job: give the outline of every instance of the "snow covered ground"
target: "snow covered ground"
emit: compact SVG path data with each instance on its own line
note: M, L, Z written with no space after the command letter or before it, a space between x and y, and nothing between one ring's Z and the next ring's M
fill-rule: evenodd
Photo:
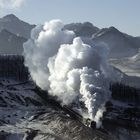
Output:
M104 135L97 130L93 130L85 126L78 121L73 119L64 113L64 111L56 108L44 102L32 89L34 89L34 85L32 83L16 81L7 79L0 79L0 135L0 140L96 140L104 140L113 138L116 140L139 140L140 136L139 132L128 130L124 128L119 127L117 130L108 132L113 136L111 137L106 137L108 136ZM113 101L114 105L118 107L118 102ZM127 107L124 103L123 106ZM109 126L110 129L113 126Z
M0 134L0 140L73 140L71 139L78 140L91 140L96 137L100 137L89 128L85 126L81 123L75 120L74 120L67 116L65 114L62 110L51 107L53 106L48 105L42 101L42 100L32 89L34 88L33 84L29 83L26 83L22 84L21 82L7 79L0 79ZM21 85L16 85L19 83Z
M110 64L119 69L126 74L130 76L140 77L140 61L136 61L132 58L134 57L128 57L130 58L115 59L110 59Z
M119 58L113 58L109 59L109 63L114 67L121 71L123 75L124 79L123 77L122 82L126 84L127 85L131 85L129 86L140 88L140 83L139 85L140 81L140 53L136 53L134 56L130 57L126 57L118 59Z

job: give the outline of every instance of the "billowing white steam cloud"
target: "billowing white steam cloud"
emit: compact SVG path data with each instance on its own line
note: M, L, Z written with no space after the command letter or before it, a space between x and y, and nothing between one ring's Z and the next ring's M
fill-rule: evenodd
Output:
M48 65L49 59L53 58L57 53L59 49L61 44L70 43L71 43L73 39L75 36L73 32L69 31L61 31L61 30L63 26L62 22L58 20L55 20L48 22L43 26L38 26L34 29L32 31L31 35L31 39L29 39L27 43L24 44L25 63L29 68L29 70L33 79L42 89L47 90L49 89L50 85L49 77L50 77L49 69L47 65Z
M59 20L54 20L45 23L44 26L38 26L32 30L31 37L24 45L25 64L29 69L32 78L36 83L40 87L44 90L48 90L51 95L57 96L60 101L64 104L70 104L78 101L83 102L88 110L89 118L98 122L100 121L100 117L102 117L105 102L109 99L110 95L109 86L109 81L110 69L107 63L107 51L106 47L102 44L98 45L94 45L94 44L86 40L83 42L81 38L77 37L76 39L73 31L63 30L63 23Z

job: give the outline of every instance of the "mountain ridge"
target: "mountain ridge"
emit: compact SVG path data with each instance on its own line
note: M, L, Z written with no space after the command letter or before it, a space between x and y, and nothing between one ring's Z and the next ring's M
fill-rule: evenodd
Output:
M100 31L100 29L92 24L93 23L88 22L84 22L82 23L74 23L66 24L64 27L64 29L71 30L75 32L76 36L80 36L91 37L92 35L93 34L97 32L99 29Z
M75 32L76 36L91 38L93 42L98 44L98 43L102 42L106 44L109 48L110 52L109 55L109 59L111 58L115 58L119 59L122 58L135 56L139 51L140 45L140 37L134 37L120 31L116 28L112 26L108 28L104 28L100 29L89 22L84 22L82 23L74 23L66 24L63 29L71 30ZM2 46L0 49L1 53L9 53L10 50L12 54L13 53L18 53L22 54L23 47L22 45L29 37L30 39L30 34L31 30L36 26L25 22L20 19L13 14L9 14L0 19L0 31L2 31L4 35L8 30L7 36L9 36L11 32L13 34L10 36L16 36L14 37L18 39L14 41L16 41L21 43L17 43L15 42L15 48L18 50L12 49L14 50L11 50L10 43L7 43L8 37L3 38L5 37L0 36L0 41L3 42L3 46L1 42L1 46ZM4 48L8 48L9 46L9 50L8 52L3 51ZM23 37L24 39L24 41L20 38L18 37ZM5 43L1 40L4 39L5 41ZM5 33L3 32L5 28Z
M5 29L16 35L19 35L20 36L28 39L30 37L30 33L31 31L35 26L36 25L32 25L19 19L19 18L12 14L10 14L5 16L1 18L0 19L0 31L4 29Z

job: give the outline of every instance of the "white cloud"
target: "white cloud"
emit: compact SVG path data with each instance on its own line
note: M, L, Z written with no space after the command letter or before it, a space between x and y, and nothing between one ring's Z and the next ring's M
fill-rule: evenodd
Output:
M5 9L18 9L19 8L24 4L25 0L0 0L0 8Z

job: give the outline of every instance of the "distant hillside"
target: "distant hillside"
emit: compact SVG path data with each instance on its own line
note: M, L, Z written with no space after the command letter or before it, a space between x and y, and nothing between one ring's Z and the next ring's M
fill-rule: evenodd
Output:
M129 57L135 55L138 51L138 50L140 47L140 42L139 38L133 37L125 34L121 32L115 28L113 27L109 27L111 28L105 28L100 30L92 36L92 40L97 43L102 42L106 43L108 46L110 50L110 57L113 58Z
M21 20L14 15L12 14L5 16L2 18L0 18L0 30L1 32L4 28L5 29L14 34L18 36L24 37L25 38L29 38L30 36L30 32L33 27L35 27L35 25L31 25Z
M11 33L8 31L4 29L4 31L3 29L0 33L0 54L22 54L23 50L23 43L28 40L22 37L14 35L16 34Z

